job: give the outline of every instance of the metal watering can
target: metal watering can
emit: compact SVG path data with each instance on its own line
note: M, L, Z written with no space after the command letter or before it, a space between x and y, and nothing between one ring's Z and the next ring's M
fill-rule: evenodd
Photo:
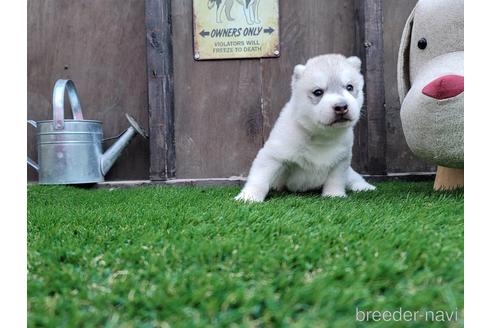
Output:
M129 114L125 115L131 125L127 130L117 137L118 139L112 146L103 153L102 148L103 137L102 122L94 120L84 120L80 103L74 83L70 80L60 80L55 83L53 94L53 120L37 121L28 120L28 123L36 127L38 154L38 164L28 157L26 162L39 172L39 184L80 184L95 183L104 181L104 177L125 148L137 133L148 139L147 134ZM72 109L73 119L64 119L64 98L66 88Z

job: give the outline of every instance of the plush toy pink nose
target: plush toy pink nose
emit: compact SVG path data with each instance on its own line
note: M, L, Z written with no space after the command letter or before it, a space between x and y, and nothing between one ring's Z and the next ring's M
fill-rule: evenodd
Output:
M450 98L456 96L460 94L464 91L464 77L457 75L446 75L437 78L431 82L422 89L423 94L436 99L440 100Z

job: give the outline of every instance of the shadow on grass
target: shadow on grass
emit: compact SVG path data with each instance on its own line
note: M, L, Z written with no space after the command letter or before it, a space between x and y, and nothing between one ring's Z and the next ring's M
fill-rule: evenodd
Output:
M276 191L274 190L270 191L265 201L270 201L279 200L287 198L317 199L358 200L367 200L383 196L387 201L404 197L416 197L420 198L425 197L436 198L454 198L456 199L464 197L464 189L462 188L454 190L441 190L437 191L433 189L433 182L405 182L404 184L406 188L402 188L402 182L387 182L374 185L378 188L374 191L359 192L347 191L347 198L326 198L321 196L322 188L301 192L293 192L288 190Z

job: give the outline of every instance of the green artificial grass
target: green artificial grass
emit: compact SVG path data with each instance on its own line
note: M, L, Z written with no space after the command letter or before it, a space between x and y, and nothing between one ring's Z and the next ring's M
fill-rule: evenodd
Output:
M463 192L433 192L431 183L386 182L377 184L378 191L358 194L350 193L347 199L325 199L314 193L299 194L273 193L263 204L241 204L232 200L239 188L144 187L131 189L93 190L56 186L29 186L28 192L28 324L32 327L275 327L283 326L308 327L461 327L463 323ZM458 321L449 322L417 320L411 322L355 321L356 310L395 311L399 309L413 311L458 311Z

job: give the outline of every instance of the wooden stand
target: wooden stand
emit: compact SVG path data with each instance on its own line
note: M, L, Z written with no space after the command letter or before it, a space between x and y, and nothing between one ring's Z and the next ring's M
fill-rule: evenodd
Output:
M464 187L464 169L456 169L438 166L435 180L434 185L434 190L451 190Z

